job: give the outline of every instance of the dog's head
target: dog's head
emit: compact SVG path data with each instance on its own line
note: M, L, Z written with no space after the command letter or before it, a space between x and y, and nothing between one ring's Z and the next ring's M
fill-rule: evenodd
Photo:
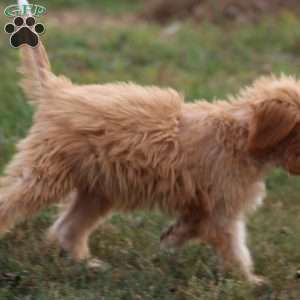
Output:
M278 164L290 173L294 175L300 175L300 94L297 89L281 88L272 90L272 97L253 103L253 110L249 124L248 149L251 154L260 157L272 157L276 162Z

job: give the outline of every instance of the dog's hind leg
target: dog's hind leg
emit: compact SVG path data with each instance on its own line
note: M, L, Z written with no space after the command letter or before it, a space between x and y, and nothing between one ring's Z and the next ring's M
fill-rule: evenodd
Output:
M71 190L73 185L68 174L58 166L57 171L51 173L45 168L42 175L32 167L23 163L25 158L17 155L7 168L6 175L0 178L0 235L2 235L11 229L17 223L36 214L42 209L46 208L64 198ZM55 165L51 170L56 170Z
M111 210L111 204L105 197L98 193L91 193L83 190L79 190L71 205L66 210L59 218L49 230L49 236L50 241L57 241L63 250L67 251L75 260L82 260L90 258L90 253L88 245L88 240L91 233L97 226L100 220L107 216Z

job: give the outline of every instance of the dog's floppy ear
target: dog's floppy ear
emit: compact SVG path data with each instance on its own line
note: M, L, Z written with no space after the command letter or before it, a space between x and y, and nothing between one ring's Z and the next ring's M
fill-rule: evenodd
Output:
M295 126L297 122L296 108L290 103L288 103L275 99L257 103L254 107L253 115L250 122L249 127L249 131L248 148L251 153L256 154L263 153L269 151L274 146L275 146L285 138L288 136L291 131Z

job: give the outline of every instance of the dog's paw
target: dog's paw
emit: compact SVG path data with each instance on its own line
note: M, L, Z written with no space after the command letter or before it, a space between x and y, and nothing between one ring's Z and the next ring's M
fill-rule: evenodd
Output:
M167 250L170 252L174 252L176 248L177 249L181 247L184 241L183 237L181 233L178 229L178 225L176 224L174 224L170 226L161 234L160 239L160 249L163 250Z
M177 241L169 237L168 238L164 238L164 239L160 241L160 250L164 252L172 253L176 252L176 250L178 247L176 242Z
M178 249L169 245L163 244L165 243L160 243L160 248L159 246L160 254L162 254L173 255L177 253L178 251Z
M268 284L269 283L268 279L262 276L254 275L256 274L252 274L247 276L247 279L251 284L259 286Z
M175 247L176 249L177 243L176 236L172 234L172 226L169 228L161 234L160 239L160 249L164 251L168 250L169 251L174 249Z
M109 270L112 266L108 263L101 260L97 258L88 258L86 262L88 268L96 270L103 272L105 272Z
M24 44L26 44L32 47L34 47L38 45L38 41L39 41L38 35L43 33L45 30L44 25L40 23L36 23L35 19L32 17L28 17L24 19L21 17L16 17L13 23L10 23L6 24L4 29L6 33L11 34L10 41L11 46L15 48L17 48Z

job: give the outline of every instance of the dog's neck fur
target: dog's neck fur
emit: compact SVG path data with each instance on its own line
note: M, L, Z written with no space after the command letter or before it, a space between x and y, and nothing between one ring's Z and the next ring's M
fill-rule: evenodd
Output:
M270 170L273 164L271 160L263 160L249 155L247 148L248 132L248 124L251 118L251 106L241 105L234 103L220 102L214 103L200 102L189 104L183 104L183 112L180 124L180 141L185 151L188 168L192 169L192 164L199 163L194 167L202 169L197 171L197 179L201 184L204 190L215 195L209 195L211 199L218 199L221 194L225 201L219 201L226 206L219 209L226 210L229 214L234 214L239 211L238 207L243 206L247 209L256 205L252 202L263 193L262 184L263 179ZM258 194L254 198L252 194ZM236 183L233 187L232 182Z

